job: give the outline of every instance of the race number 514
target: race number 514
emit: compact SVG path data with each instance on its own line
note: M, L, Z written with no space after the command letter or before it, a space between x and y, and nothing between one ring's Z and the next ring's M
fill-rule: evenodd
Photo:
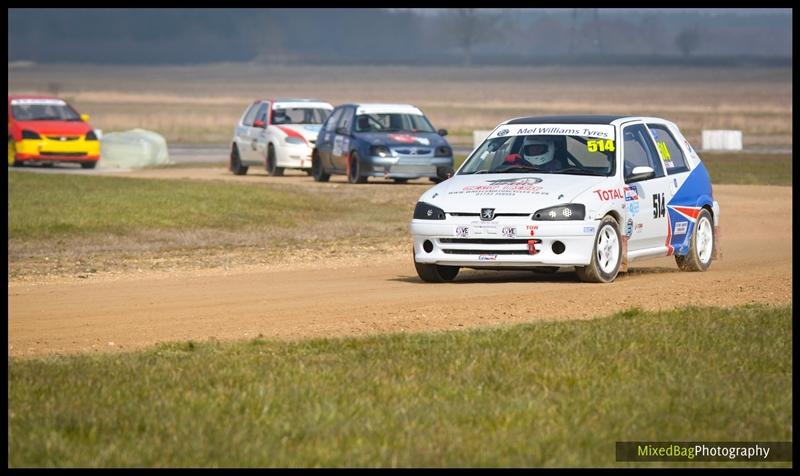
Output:
M664 193L658 194L652 194L653 206L653 214L654 218L664 217L666 212L665 200Z

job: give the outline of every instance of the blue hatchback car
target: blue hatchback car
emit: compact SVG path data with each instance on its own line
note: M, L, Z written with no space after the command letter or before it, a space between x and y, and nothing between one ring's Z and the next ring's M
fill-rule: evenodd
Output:
M382 177L403 183L411 179L428 177L433 182L440 182L448 178L453 172L453 150L443 136L448 132L443 129L436 131L421 110L414 106L403 104L344 104L336 107L322 126L317 138L316 146L312 153L312 175L317 182L324 182L330 179L331 174L345 174L350 183L365 183L368 177Z

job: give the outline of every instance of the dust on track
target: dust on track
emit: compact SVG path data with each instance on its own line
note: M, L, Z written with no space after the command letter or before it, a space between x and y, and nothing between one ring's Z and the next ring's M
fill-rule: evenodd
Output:
M525 271L507 272L464 270L453 283L427 284L418 280L411 260L409 236L407 252L394 251L371 260L344 257L332 262L308 261L289 265L253 266L223 270L180 270L173 272L146 272L90 282L71 280L9 283L8 356L129 351L163 342L250 339L258 337L288 340L475 328L527 322L595 318L634 306L649 310L667 309L687 304L728 306L749 303L790 303L792 278L791 187L718 185L713 188L721 207L723 259L714 262L707 273L680 273L671 257L633 262L629 271L610 285L579 283L571 271L548 276ZM288 186L325 187L305 176L267 177L258 172L239 178L220 168L147 170L124 174L135 177L281 183ZM430 182L416 181L414 193L420 193ZM373 184L378 189L394 185Z

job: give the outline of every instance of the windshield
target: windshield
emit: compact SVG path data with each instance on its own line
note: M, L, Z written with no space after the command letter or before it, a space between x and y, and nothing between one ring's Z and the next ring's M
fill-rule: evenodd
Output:
M64 102L52 100L54 101L49 101L18 103L12 100L12 113L15 119L21 121L59 120L64 121L81 121L80 115Z
M596 137L569 135L507 135L486 140L467 160L457 174L541 173L610 176L615 173L615 161L614 157L615 143L613 139L600 139Z
M355 132L396 132L400 131L419 132L435 132L432 126L425 116L414 114L392 113L377 113L375 114L362 114L356 116L356 123Z
M273 109L272 114L272 124L322 124L332 111L321 108L282 108L280 109Z

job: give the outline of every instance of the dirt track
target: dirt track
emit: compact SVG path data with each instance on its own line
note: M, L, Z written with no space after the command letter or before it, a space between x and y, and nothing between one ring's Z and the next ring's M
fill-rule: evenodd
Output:
M634 305L647 309L664 309L686 304L726 306L753 302L782 303L790 302L792 276L791 187L743 186L717 186L713 187L722 209L722 260L714 262L708 273L680 273L671 257L634 262L629 272L610 285L580 284L569 271L546 277L526 272L463 271L455 282L441 285L424 284L416 277L409 253L386 255L369 264L355 260L242 270L139 274L111 281L85 282L9 283L8 356L25 356L58 353L125 351L166 341L247 339L256 337L288 339L374 334L387 332L462 329L540 320L577 319L602 316ZM197 174L181 169L160 172L181 177L234 179L231 175L206 171ZM297 182L322 186L297 176Z

